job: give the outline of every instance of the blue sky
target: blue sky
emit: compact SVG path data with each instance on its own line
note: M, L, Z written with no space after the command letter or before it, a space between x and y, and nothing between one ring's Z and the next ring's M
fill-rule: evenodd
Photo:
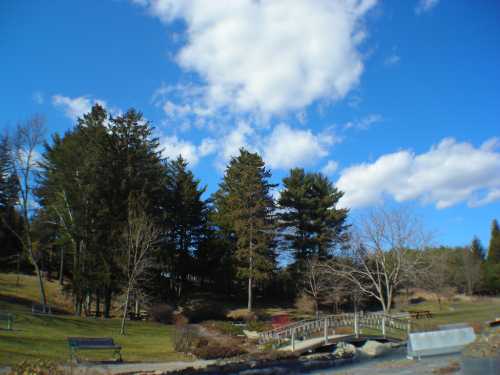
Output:
M439 0L390 1L360 0L215 1L211 0L96 0L74 1L54 0L50 1L4 1L0 3L0 93L2 100L0 126L7 128L35 113L44 113L50 132L62 132L75 124L75 118L99 100L114 114L135 106L155 125L167 157L181 154L190 161L193 170L210 192L216 189L226 162L242 146L261 153L278 182L293 165L327 173L346 194L341 204L351 208L353 217L378 204L401 204L413 206L437 235L436 242L462 246L476 234L487 244L491 219L500 217L500 107L500 5L497 1Z

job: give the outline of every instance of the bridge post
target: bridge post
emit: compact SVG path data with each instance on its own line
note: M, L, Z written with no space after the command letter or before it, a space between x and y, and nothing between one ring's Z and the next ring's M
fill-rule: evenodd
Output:
M386 336L386 318L384 315L382 318L382 332L384 339Z
M295 328L293 328L292 331L291 343L292 345L292 351L295 351Z
M354 314L354 331L356 338L359 337L359 328L358 315L356 311Z
M324 343L327 344L328 342L328 318L325 318L324 321Z

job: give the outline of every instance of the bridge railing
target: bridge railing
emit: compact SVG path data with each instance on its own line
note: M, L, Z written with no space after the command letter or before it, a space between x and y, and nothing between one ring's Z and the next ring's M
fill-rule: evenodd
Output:
M319 332L323 332L326 337L328 332L336 328L345 327L352 327L354 335L358 336L362 328L368 328L377 330L381 332L383 336L393 335L393 331L399 331L399 336L405 336L411 332L411 321L401 318L397 318L381 313L371 313L367 314L361 313L350 313L346 314L330 315L312 320L305 320L293 323L285 326L261 333L258 340L262 343L274 341L281 342L300 337L306 338Z

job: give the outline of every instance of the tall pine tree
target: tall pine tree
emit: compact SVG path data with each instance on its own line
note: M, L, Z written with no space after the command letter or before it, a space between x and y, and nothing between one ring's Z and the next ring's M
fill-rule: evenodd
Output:
M272 216L274 204L269 190L274 186L269 181L271 174L265 167L264 161L257 153L253 153L241 148L239 155L231 159L219 188L214 197L217 219L219 225L231 230L234 234L236 241L234 256L237 266L237 275L241 278L247 280L248 303L248 310L251 311L253 306L253 290L256 283L269 277L275 266L275 256L272 245L272 235L273 223Z
M500 263L500 230L498 222L496 219L493 219L491 227L491 235L489 244L488 255L488 262L495 263Z
M336 208L338 201L344 195L326 177L319 173L305 173L303 169L296 168L291 170L289 176L283 179L284 189L281 193L278 202L281 209L280 218L280 226L285 240L289 243L298 267L305 260L314 257L324 259L329 257L333 248L347 240L346 227L346 221L348 210Z
M17 205L19 197L19 185L16 177L9 136L5 135L0 138L0 270L5 271L15 269L19 270L21 263L21 245L15 233L21 233L22 229L21 220L15 206Z

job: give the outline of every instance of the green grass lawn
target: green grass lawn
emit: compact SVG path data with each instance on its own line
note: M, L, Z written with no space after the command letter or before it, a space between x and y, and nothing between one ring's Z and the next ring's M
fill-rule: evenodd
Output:
M21 281L21 286L16 288L13 284L16 276L0 274L0 311L16 314L12 332L5 330L5 322L0 322L0 365L14 364L24 360L39 359L55 361L65 361L69 359L69 354L66 336L112 337L123 347L122 354L125 361L164 361L188 359L173 350L173 326L149 322L127 322L128 335L124 336L119 335L120 319L100 320L79 318L67 315L41 316L32 316L30 304L24 302L31 300L37 300L36 284L34 278L24 276ZM56 283L48 283L49 296L56 306L62 307L64 297L58 294ZM106 357L111 359L111 353L88 353L82 352L82 357L89 359L102 359ZM9 298L14 296L23 302L15 301Z
M174 327L150 322L127 322L128 332L126 336L119 335L120 319L101 320L78 318L70 315L36 316L31 315L31 303L38 300L37 280L32 276L20 276L18 285L16 274L0 274L0 311L12 313L16 315L12 331L5 330L5 322L0 322L0 365L14 364L23 360L40 359L60 362L70 359L66 338L70 336L113 337L123 348L122 353L125 361L151 362L155 361L188 360L185 356L174 351L173 346ZM441 324L465 322L477 326L500 315L500 298L480 298L469 301L465 300L444 301L441 310L436 302L429 301L407 306L399 306L399 310L430 310L433 314L433 319L422 319L415 321L418 329L432 329ZM62 292L57 282L47 282L46 287L49 303L57 309L71 311L71 302ZM296 319L305 318L292 309L269 308L263 310L268 315L286 312ZM89 357L85 354L81 356L90 359L103 359L102 355ZM105 353L110 360L112 353Z
M484 326L486 321L490 321L497 317L500 317L500 298L475 298L470 301L460 300L442 301L441 309L436 301L426 301L418 304L400 307L401 310L413 310L417 311L428 310L432 312L432 319L419 319L414 321L417 328L424 329L422 330L437 328L437 325L459 323L467 323L477 327L479 325Z

